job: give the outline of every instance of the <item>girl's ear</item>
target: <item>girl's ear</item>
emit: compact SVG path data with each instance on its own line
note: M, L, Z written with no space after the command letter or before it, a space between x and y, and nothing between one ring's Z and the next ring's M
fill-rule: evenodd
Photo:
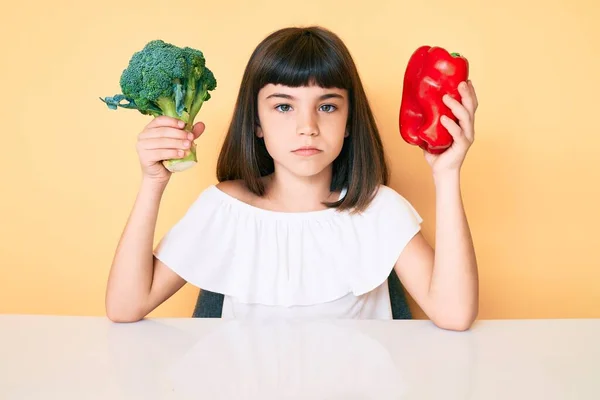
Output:
M346 130L344 136L346 139L349 135L349 130Z
M255 120L255 125L256 123L255 131L255 135L259 138L263 138L264 135L262 130L259 118L256 115Z

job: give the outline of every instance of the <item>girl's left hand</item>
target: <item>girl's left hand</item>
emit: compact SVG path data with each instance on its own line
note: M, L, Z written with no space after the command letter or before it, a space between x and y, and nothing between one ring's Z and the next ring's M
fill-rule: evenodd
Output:
M452 136L454 140L453 144L442 154L431 154L424 151L425 158L432 169L433 175L439 175L449 171L458 171L461 167L467 152L474 141L474 120L475 112L478 106L478 100L472 83L469 79L467 82L461 82L458 88L462 103L447 95L443 96L443 101L450 109L459 121L458 124L452 119L442 116L441 121L442 124Z

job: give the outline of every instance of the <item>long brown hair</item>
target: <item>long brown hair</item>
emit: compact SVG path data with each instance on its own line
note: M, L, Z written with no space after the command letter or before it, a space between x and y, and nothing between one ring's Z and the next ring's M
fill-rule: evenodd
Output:
M350 209L361 212L368 206L379 185L388 183L388 169L379 132L356 67L348 49L339 37L323 27L314 26L302 28L290 27L273 32L260 43L250 57L243 76L232 119L219 156L217 167L218 182L241 179L254 194L262 196L265 190L261 177L274 172L274 164L262 139L256 136L255 131L259 123L257 109L257 97L260 89L270 83L293 87L306 86L313 83L325 88L347 89L349 97L349 111L347 127L349 135L345 140L340 154L333 163L331 190L338 191L347 188L346 196L339 201L323 204L343 210Z

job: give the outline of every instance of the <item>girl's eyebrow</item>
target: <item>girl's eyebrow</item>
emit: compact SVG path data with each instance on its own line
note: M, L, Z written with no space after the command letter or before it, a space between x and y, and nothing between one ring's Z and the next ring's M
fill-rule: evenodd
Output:
M292 100L296 100L296 98L295 97L288 94L280 93L275 93L266 97L266 99L275 98L282 98ZM319 97L319 100L323 100L331 98L338 98L342 99L345 98L341 95L336 93L328 93Z

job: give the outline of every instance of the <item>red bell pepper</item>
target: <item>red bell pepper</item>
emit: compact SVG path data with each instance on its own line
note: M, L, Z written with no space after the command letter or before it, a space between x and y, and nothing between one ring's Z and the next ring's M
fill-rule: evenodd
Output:
M450 53L441 47L421 46L410 57L405 73L403 91L399 119L400 134L407 143L418 146L432 154L441 154L453 144L453 138L441 123L440 119L443 114L457 122L458 120L442 100L443 95L447 94L461 102L461 97L458 91L459 83L468 79L469 65L467 59L457 53Z

